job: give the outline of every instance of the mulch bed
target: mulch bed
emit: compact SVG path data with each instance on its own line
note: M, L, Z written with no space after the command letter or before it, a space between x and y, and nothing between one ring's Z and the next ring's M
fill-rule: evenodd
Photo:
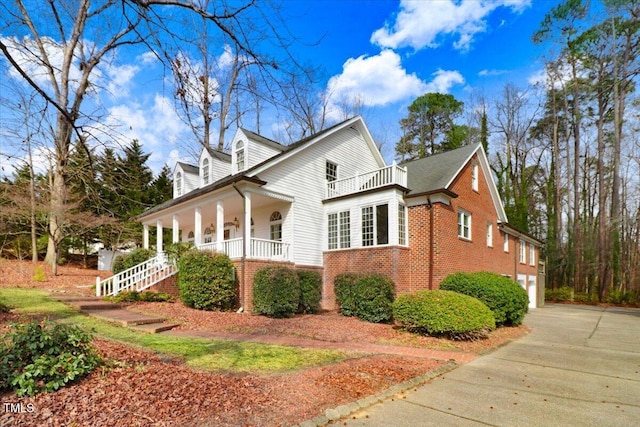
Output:
M198 371L187 367L181 361L164 357L153 352L101 339L94 339L95 346L108 364L87 377L55 393L38 395L32 398L19 398L13 393L1 394L0 399L3 403L23 403L23 408L34 408L33 412L16 413L0 412L0 425L21 426L119 426L271 426L292 425L324 413L325 409L335 407L382 391L398 383L443 367L445 361L385 355L362 355L334 364L291 372L269 375ZM171 303L137 303L133 309L181 321L184 329L302 337L334 342L356 342L428 347L477 353L489 350L525 333L526 327L498 329L489 339L472 342L461 342L414 336L388 325L372 324L332 313L298 316L292 319L273 319L247 314L206 312L189 309L179 302ZM30 262L0 261L0 287L32 287L73 294L91 294L77 284L92 283L99 272L75 267L60 267L60 276L52 276L48 269L46 282L32 282L33 268ZM0 314L0 334L7 332L7 323L19 320L14 313Z

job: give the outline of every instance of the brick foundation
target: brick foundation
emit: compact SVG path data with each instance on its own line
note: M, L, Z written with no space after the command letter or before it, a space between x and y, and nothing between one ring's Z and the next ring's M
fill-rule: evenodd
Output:
M243 260L234 260L233 263L236 268L239 287L239 304L243 307L245 312L250 313L252 312L253 279L256 272L259 269L269 265L277 265L291 268L295 268L294 264L290 262L273 261L263 260L256 260L248 259L244 261L244 265L246 268L246 274L243 274Z
M178 274L174 274L174 275L163 280L150 287L147 291L154 292L161 292L169 294L179 298L178 278Z
M328 251L323 254L324 265L322 303L322 309L332 310L336 309L334 282L337 275L344 273L376 273L386 276L395 282L397 294L409 292L410 276L410 251L407 247L392 246L388 247L381 247Z

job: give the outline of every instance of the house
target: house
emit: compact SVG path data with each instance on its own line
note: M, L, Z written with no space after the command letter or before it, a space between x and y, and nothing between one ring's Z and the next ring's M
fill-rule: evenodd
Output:
M197 166L178 162L174 171L174 198L150 209L138 217L144 228L144 246L148 249L151 228L156 227L155 247L160 255L164 250L163 229L171 228L173 242L191 242L202 250L220 251L229 255L236 267L240 284L240 301L245 309L251 309L253 274L261 267L273 263L319 271L323 277L323 308L335 307L334 278L342 272L378 272L395 280L398 293L437 288L441 279L451 272L488 270L514 277L528 292L535 307L540 242L509 225L482 147L475 145L399 165L387 165L361 117L357 116L287 146L244 129L238 129L231 143L231 155L210 149L203 149Z

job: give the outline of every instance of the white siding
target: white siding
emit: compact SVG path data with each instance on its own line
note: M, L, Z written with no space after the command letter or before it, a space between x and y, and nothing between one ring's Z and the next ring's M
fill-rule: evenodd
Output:
M282 239L292 242L295 235L293 251L294 263L308 265L322 265L322 251L326 247L325 216L322 201L326 192L325 169L327 160L339 164L339 177L345 177L381 167L360 133L353 129L347 127L304 149L287 159L258 174L261 179L267 181L266 189L293 195L295 199L288 217L293 216L295 220L291 229L292 235L285 234ZM282 232L289 233L288 226ZM357 223L352 222L352 230ZM352 239L359 234L354 232Z
M273 148L262 143L258 141L248 139L248 150L247 152L248 156L247 160L248 164L247 168L250 168L280 153L281 151Z
M185 194L198 188L200 183L200 178L198 174L184 173L183 172L184 181L183 190L183 194Z

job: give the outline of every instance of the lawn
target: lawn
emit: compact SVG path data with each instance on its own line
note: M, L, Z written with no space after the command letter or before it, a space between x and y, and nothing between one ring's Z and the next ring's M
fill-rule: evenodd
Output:
M60 322L72 323L94 332L96 336L126 344L149 349L169 357L180 358L190 367L214 371L218 370L234 372L280 372L340 362L348 357L347 353L341 351L308 349L255 343L175 337L139 332L85 315L60 302L52 300L44 291L33 289L11 289L0 289L0 299L13 308L13 312L31 317L46 318Z

